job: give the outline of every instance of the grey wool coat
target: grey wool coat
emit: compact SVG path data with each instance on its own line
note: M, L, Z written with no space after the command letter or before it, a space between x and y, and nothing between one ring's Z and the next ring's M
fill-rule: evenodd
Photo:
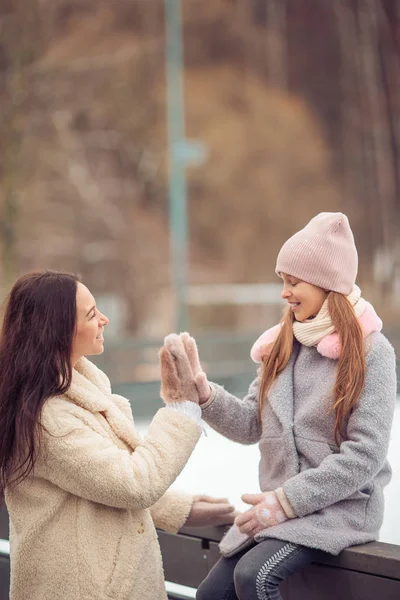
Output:
M274 383L264 406L260 425L257 417L258 405L258 378L251 384L248 395L242 400L235 397L216 384L216 399L203 410L203 417L214 429L230 439L243 444L252 444L259 442L261 457L259 468L259 481L262 492L282 487L297 517L261 531L255 539L275 538L336 554L348 546L376 540L382 523L384 506L383 489L391 479L391 469L386 459L396 398L396 376L394 351L387 339L377 331L367 339L367 368L365 388L347 423L346 439L338 447L334 437L334 415L331 411L337 361L320 355L315 347L307 347L296 342L288 364Z

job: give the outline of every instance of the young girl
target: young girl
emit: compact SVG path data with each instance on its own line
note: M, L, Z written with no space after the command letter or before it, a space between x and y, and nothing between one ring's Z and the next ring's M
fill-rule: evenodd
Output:
M166 600L162 564L155 526L175 533L184 523L194 525L231 522L233 508L225 501L200 496L196 497L168 490L188 460L201 434L199 400L195 385L175 385L174 403L160 409L151 423L147 437L142 439L135 427L129 401L113 393L106 375L84 357L103 353L107 317L100 312L90 291L73 275L53 272L27 274L15 283L7 303L0 341L0 494L4 494L10 518L11 579L10 600L139 600Z
M242 496L251 508L236 518L235 524L221 542L222 557L198 589L197 600L276 600L281 598L278 586L288 576L312 561L314 548L336 555L347 547L377 539L383 516L383 488L390 481L391 471L386 459L396 396L395 356L392 346L380 332L382 324L371 305L363 299L355 283L358 260L353 236L346 216L340 213L320 213L285 243L278 256L276 271L283 281L282 297L288 304L281 323L264 333L253 346L250 356L262 366L246 397L242 401L215 384L209 384L198 362L194 340L187 335L167 337L166 344L178 360L186 350L199 392L203 418L222 435L242 444L260 443L261 458L259 471L261 493Z

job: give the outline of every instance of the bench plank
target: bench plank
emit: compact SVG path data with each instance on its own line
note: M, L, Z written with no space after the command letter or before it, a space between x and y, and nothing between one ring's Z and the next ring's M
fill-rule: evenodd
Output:
M382 600L398 600L400 596L400 546L375 542L365 545L349 548L336 557L320 552L311 566L294 575L281 586L284 600L345 600L374 600L378 597ZM166 580L196 588L219 558L218 542L221 538L226 528L185 528L177 535L168 534L162 531L158 531L163 557Z
M337 556L330 555L322 552L318 553L317 562L331 566L363 572L379 576L393 578L395 579L400 578L400 546L381 542L371 542L371 543L350 547ZM219 542L227 529L227 527L189 527L181 529L180 534L212 541Z

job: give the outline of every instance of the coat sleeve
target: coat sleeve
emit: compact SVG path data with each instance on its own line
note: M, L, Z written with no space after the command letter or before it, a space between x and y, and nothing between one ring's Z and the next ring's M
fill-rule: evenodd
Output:
M173 411L165 407L159 410L150 425L147 436L139 446L132 452L119 448L109 439L96 432L77 416L59 406L44 413L42 420L44 427L42 438L40 455L35 467L35 475L46 479L67 492L91 501L118 508L129 508L142 509L149 508L159 501L182 470L191 454L201 434L201 429L194 421L177 411Z
M258 396L259 378L257 377L251 384L247 395L242 399L237 398L228 392L222 387L216 384L213 384L215 388L215 399L202 412L203 419L214 429L224 436L236 442L244 444L253 444L259 442L261 435L261 427L258 417Z
M394 351L389 342L380 334L374 334L373 346L367 356L367 372L364 390L352 412L347 425L347 440L341 443L340 451L325 458L318 467L301 472L284 483L283 489L296 515L300 517L320 510L339 501L346 499L369 483L378 473L385 464L388 449L396 399L396 367Z
M184 525L189 515L193 502L193 496L182 492L172 490L168 490L150 509L151 515L154 523L156 527L170 533L177 533Z

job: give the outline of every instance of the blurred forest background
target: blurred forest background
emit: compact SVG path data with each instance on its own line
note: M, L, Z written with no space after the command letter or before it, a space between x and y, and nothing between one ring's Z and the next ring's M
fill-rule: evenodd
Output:
M184 56L185 118L187 136L205 143L207 157L203 164L187 168L189 227L189 282L193 284L278 282L274 270L276 255L283 242L319 211L344 211L350 218L360 255L359 283L365 297L374 303L399 351L400 273L400 2L389 0L182 0ZM1 0L0 5L0 276L2 297L18 275L40 267L79 271L94 295L115 298L120 309L119 336L163 336L174 327L174 301L171 283L168 212L168 146L167 141L165 11L164 0ZM273 324L250 307L214 306L191 308L190 330L260 331Z

